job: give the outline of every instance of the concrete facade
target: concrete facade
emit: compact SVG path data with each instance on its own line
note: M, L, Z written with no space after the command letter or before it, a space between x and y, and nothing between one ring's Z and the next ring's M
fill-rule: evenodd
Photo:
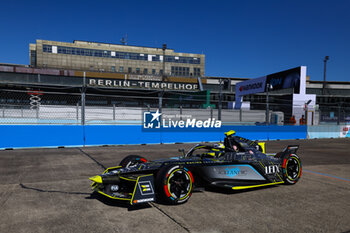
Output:
M43 40L37 40L35 44L29 44L30 62L31 67L42 68L48 68L74 70L94 71L105 72L129 73L134 74L151 74L158 75L163 73L163 61L165 60L165 74L173 76L196 77L205 76L205 55L201 54L183 53L176 52L172 49L165 49L165 59L163 57L163 52L162 48L141 47L135 46L112 44L94 42L80 41L75 41L71 43Z

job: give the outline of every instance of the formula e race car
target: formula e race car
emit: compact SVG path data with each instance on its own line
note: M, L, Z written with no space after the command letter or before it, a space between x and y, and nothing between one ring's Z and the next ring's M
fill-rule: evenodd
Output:
M223 144L220 143L212 145L196 145L186 153L182 150L183 154L179 157L175 157L150 161L143 157L138 155L130 155L126 157L120 162L120 166L108 168L102 175L98 175L90 178L93 190L109 198L127 202L131 205L148 202L161 201L171 204L178 204L186 202L190 197L195 187L206 187L211 186L236 190L261 187L265 186L283 184L294 184L299 180L302 170L302 165L299 156L295 154L298 149L298 145L290 145L280 152L275 154L265 154L265 144L259 142L253 141L234 135L236 133L232 130L227 132Z

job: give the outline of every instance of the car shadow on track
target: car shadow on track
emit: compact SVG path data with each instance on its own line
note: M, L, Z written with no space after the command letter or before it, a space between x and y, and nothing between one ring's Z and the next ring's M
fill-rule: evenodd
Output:
M100 194L95 192L94 192L89 195L91 196L84 198L87 199L95 199L101 202L106 205L111 206L119 207L128 209L128 211L132 211L150 208L152 208L152 207L149 203L145 203L136 205L131 205L127 202L120 201L112 199L111 199Z
M128 202L111 199L107 197L96 192L92 192L89 197L85 197L85 199L94 199L99 201L106 205L111 206L119 207L128 209L128 211L132 211L144 209L151 208L155 206L152 202L150 203L146 203L134 205L130 205ZM209 187L198 189L193 191L193 193L208 192L212 192L230 195L255 191L271 188L275 188L278 186L261 187L242 190L234 190L216 187L213 187L209 186ZM174 205L166 202L160 199L159 199L154 203L166 206Z
M31 190L38 192L45 193L56 193L72 195L83 195L88 196L84 198L87 199L95 199L105 204L106 205L119 207L126 208L130 211L138 210L152 207L150 204L146 203L133 206L129 205L128 203L115 200L111 199L99 194L94 192L92 193L76 192L70 191L50 190L46 190L38 188L32 187L30 187L21 183L19 184L22 189Z
M21 183L20 182L20 187L24 189L31 190L39 192L48 193L59 193L63 194L78 195L89 195L89 193L79 192L68 191L52 190L47 190L31 187L25 185Z
M260 187L245 189L239 190L235 190L227 188L223 188L219 187L211 186L206 187L205 190L207 192L212 192L224 194L231 195L242 193L252 192L260 190L275 188L279 187L277 186L279 185L274 185L272 186Z

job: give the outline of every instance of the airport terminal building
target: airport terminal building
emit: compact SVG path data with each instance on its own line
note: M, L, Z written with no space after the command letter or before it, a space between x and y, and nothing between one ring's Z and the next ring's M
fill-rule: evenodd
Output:
M67 70L75 70L120 73L151 75L161 75L166 74L175 76L194 77L205 76L205 55L201 54L185 53L180 53L168 48L164 45L160 48L145 47L93 42L74 40L73 43L62 42L42 40L37 40L35 44L30 44L30 66L37 68L47 68Z

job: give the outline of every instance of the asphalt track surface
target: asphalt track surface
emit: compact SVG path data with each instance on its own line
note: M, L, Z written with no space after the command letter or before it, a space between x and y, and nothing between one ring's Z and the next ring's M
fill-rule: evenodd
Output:
M299 154L303 163L303 173L300 181L295 185L290 186L284 185L241 192L228 192L217 190L211 190L195 192L186 204L175 206L154 203L136 208L131 208L91 195L89 177L102 173L103 168L118 165L122 158L129 154L141 154L150 159L179 155L178 148L189 148L194 144L150 145L48 149L29 149L6 151L0 151L0 232L105 232L263 232L350 232L350 139L315 139L313 140L281 141L266 142L268 152L280 151L286 144L300 144Z

